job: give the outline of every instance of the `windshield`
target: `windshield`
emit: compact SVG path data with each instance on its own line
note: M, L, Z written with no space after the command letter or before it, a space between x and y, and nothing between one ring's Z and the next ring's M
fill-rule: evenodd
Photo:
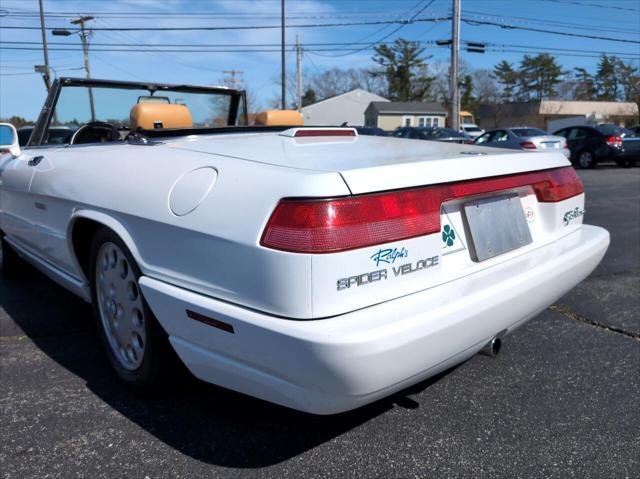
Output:
M545 131L535 128L514 128L510 130L517 136L520 137L526 137L545 136L550 134Z
M140 129L209 128L246 124L243 105L238 105L238 93L233 90L200 89L187 87L159 88L127 85L119 88L119 84L90 86L85 84L62 85L44 142L49 143L65 143L73 140L73 133L81 127L100 121L103 131L86 135L86 142L101 141L115 141L123 139L130 130ZM109 128L117 133L109 133Z
M430 132L429 136L436 138L462 137L465 135L448 128L440 128L434 130Z
M463 126L463 130L467 132L480 132L484 131L480 128L476 126L471 126L473 127L467 126Z
M631 137L636 137L637 135L632 131L625 128L620 127L613 125L601 125L594 127L602 134L608 136Z

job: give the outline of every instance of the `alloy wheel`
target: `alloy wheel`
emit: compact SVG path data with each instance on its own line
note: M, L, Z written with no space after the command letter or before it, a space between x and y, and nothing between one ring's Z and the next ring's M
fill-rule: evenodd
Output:
M580 154L579 161L579 165L583 168L590 168L592 165L593 160L592 156L590 152L585 151Z
M101 325L114 356L120 365L124 368L132 371L137 369L141 366L144 356L146 341L146 325L145 309L138 286L134 271L123 251L115 244L111 242L105 242L100 247L96 256L95 277L96 292Z

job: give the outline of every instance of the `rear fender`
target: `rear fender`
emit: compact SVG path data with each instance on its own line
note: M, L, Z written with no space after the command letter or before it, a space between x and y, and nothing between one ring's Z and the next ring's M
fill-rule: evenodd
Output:
M82 218L91 220L108 228L115 232L125 244L139 267L143 272L147 270L148 266L144 261L132 237L124 225L112 216L105 213L93 210L83 209L79 209L74 212L68 226L67 233L67 244L77 270L86 282L90 283L75 253L72 236L72 231L77 220Z

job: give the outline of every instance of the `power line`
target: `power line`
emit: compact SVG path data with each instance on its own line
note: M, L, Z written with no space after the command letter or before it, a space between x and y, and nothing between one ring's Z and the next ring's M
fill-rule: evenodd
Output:
M340 54L336 55L321 55L319 56L332 57L341 57L355 54L369 49L384 42L388 38L396 33L407 25L414 22L417 16L421 14L425 10L434 3L435 0L431 0L424 6L405 23L402 24L393 30L377 41L371 43L364 47L350 51L349 53ZM421 2L420 2L415 6L417 7Z
M392 25L386 25L381 28L374 31L357 40L358 41L351 44L358 44L363 41L375 36L381 33L385 30ZM416 5L404 12L399 13L395 15L394 19L398 20L404 15L408 14L418 6L424 0L420 0Z
M200 64L196 66L184 62L178 57L161 52L154 52L154 54L162 58L164 58L175 64L194 70L220 73L222 71L219 69L212 69ZM108 32L102 34L104 35L111 36L112 35L118 38L126 40L130 40L135 42L139 41L133 36L126 32ZM110 25L105 21L101 19L97 21L107 26Z
M201 27L197 26L185 27L100 27L92 28L93 31L215 31L238 30L275 29L280 29L282 25L242 25L236 26ZM289 25L289 28L314 28L376 25L391 24L402 24L447 21L451 17L432 17L430 18L418 18L411 20L399 20L350 22L310 24L303 24ZM39 30L41 27L23 26L11 26L1 25L0 29L25 30ZM53 30L62 29L65 27L47 27L46 30Z
M591 31L605 31L619 33L633 33L638 34L638 28L629 29L621 28L603 28L602 25L591 25L567 22L566 20L561 21L557 21L550 19L543 19L527 17L510 17L465 9L465 15L467 18L494 19L513 21L516 23L527 23L536 25L555 26L580 29L588 29Z
M626 39L589 35L581 34L536 28L511 25L508 25L504 23L495 22L483 20L475 20L466 18L462 18L463 22L471 26L478 26L482 25L491 26L496 26L505 29L522 30L566 36L601 40L618 42L627 43L640 44L640 41Z
M505 29L520 30L574 37L626 43L640 44L640 41L621 38L610 37L582 34L571 32L513 25L500 22L463 17L462 21L471 26L495 26ZM238 25L236 26L201 27L196 26L186 27L98 27L91 29L95 31L110 31L114 32L137 31L211 31L280 29L280 25ZM409 20L399 20L348 22L330 23L304 24L289 25L290 28L321 28L355 26L388 25L394 24L402 26L415 23L434 23L451 20L450 16L443 17L413 18ZM0 25L0 29L21 30L39 30L39 27L25 26L14 26ZM59 27L46 27L47 30L61 29Z
M539 53L550 53L555 56L562 56L580 58L601 58L602 54L592 54L584 53L586 54L577 53L549 52L541 50L534 50L536 51L528 50L513 49L503 48L489 48L488 51L500 53L519 53L524 54ZM617 58L624 60L628 60L635 61L640 60L640 57L636 56L617 56Z
M612 3L606 5L600 4L587 3L578 1L573 1L565 0L567 1L553 0L542 0L545 1L560 4L569 4L581 6L610 9L628 11L632 11L636 12L640 11L640 9L636 9L628 7L622 7L615 5L610 4Z
M267 49L256 49L196 50L177 50L155 49L91 49L92 53L107 52L138 53L276 53L282 51L276 47ZM523 46L518 49L510 49L509 45L499 46L489 47L486 50L494 52L517 53L548 53L559 56L600 58L605 52L580 50L551 49L547 50L533 47L529 50L521 49L530 47ZM314 49L304 48L305 53L310 53L319 56L325 56L317 52L348 52L353 50L346 48L338 48ZM618 52L613 53L607 51L606 55L614 55L622 59L629 60L640 60L640 55L635 55L630 53ZM0 45L0 50L36 51L40 51L42 48L34 47L8 47ZM199 70L221 72L221 70L215 69L210 69L200 66L196 66L180 63L183 66ZM82 52L81 48L50 48L50 51L71 51ZM288 48L286 52L294 52L295 48ZM373 50L376 46L372 46L366 50ZM430 48L439 48L434 45ZM311 66L317 67L313 62ZM307 59L312 59L308 55Z
M554 47L537 47L528 45L512 44L503 44L487 43L485 42L486 45L492 47L501 47L514 48L527 49L541 51L545 53L560 52L589 53L601 55L605 54L609 56L622 55L638 56L640 59L640 53L624 52L617 52L597 50L574 49Z
M152 43L92 42L92 47L148 47L149 51L159 51L180 53L185 50L177 50L177 48L209 49L205 52L216 52L218 48L223 48L227 51L233 49L243 49L240 51L254 51L259 52L266 48L280 47L280 43L222 43L200 44L178 43ZM639 53L604 50L591 50L554 47L543 47L519 44L498 44L473 40L489 46L500 47L509 47L526 49L541 50L548 52L566 52L593 53L611 55L640 55ZM320 47L337 47L335 48L324 48L321 50L351 51L355 48L345 48L356 45L364 45L371 46L372 44L365 42L312 42L301 45L307 50L313 51ZM0 44L17 45L41 45L36 41L0 41ZM68 42L49 42L49 45L70 47L75 50L81 51L80 47ZM436 41L415 41L421 45L434 45ZM154 50L161 47L176 48L175 50ZM286 44L290 49L295 48L295 44ZM128 49L115 51L130 51ZM93 51L102 51L98 49ZM30 63L31 59L26 61ZM61 51L69 51L65 49Z
M34 71L26 71L22 72L0 73L0 76L14 76L35 75L39 75L39 73ZM73 71L80 70L84 69L84 67L78 67L76 68L56 68L58 69L50 68L55 71L53 72L69 71Z
M234 47L273 47L280 46L280 43L215 43L205 44L183 43L146 43L142 42L130 43L112 43L92 42L92 46L133 46L156 47ZM357 45L369 45L369 42L313 42L304 44L307 46L334 46ZM40 45L40 42L34 41L12 41L2 40L0 43L9 44L17 44ZM48 42L49 45L72 46L75 44L68 42ZM288 43L286 46L295 48L295 44ZM426 42L430 44L435 42Z
M129 12L125 13L119 12L84 12L83 14L94 16L96 18L125 19L131 18L148 19L165 19L170 16L173 19L207 20L216 19L278 19L281 17L275 14L247 13L237 12L239 13L185 12L181 13L177 12L168 12L157 14L141 12ZM314 12L316 13L294 14L287 14L286 20L297 19L347 19L355 17L360 18L366 17L373 18L383 18L396 17L399 15L386 12L342 12L338 14L329 12ZM0 15L0 17L29 19L36 18L37 14L34 12L8 12L4 15ZM44 14L48 18L65 18L79 14L75 12L50 12Z

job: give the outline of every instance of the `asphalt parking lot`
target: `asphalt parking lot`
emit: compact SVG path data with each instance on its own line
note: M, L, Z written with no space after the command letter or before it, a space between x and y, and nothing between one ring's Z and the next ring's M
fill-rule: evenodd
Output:
M90 307L26 266L23 274L10 278L0 275L0 470L3 477L323 477L640 477L640 169L603 168L580 172L587 194L585 222L606 227L612 234L612 245L600 266L586 281L506 340L498 358L478 356L444 374L360 410L331 417L306 415L194 381L162 400L142 400L127 393L116 382L92 332Z

